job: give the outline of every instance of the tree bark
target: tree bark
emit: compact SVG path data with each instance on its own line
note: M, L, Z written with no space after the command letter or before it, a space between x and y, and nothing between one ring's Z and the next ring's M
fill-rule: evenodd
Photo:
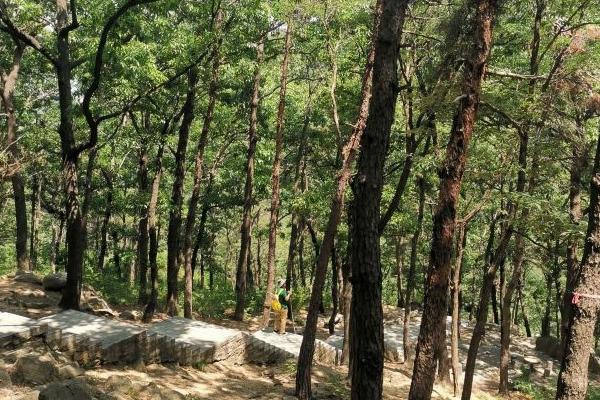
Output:
M41 216L40 212L41 204L42 178L36 173L33 177L32 186L31 209L31 221L30 244L30 252L29 250L31 268L32 270L36 269L38 260L38 247L39 225Z
M524 245L522 235L518 235L515 239L515 248L513 258L513 269L511 279L506 287L502 303L501 318L500 364L499 368L500 370L499 393L504 396L508 395L510 389L509 384L510 349L511 331L512 321L511 310L512 296L522 276L522 267L524 259Z
M396 272L396 279L397 301L397 308L404 308L403 278L403 267L404 259L405 243L402 236L399 235L395 243L395 250Z
M257 59L254 72L253 87L250 103L250 120L248 134L248 144L245 169L246 177L244 193L242 223L240 229L240 250L237 264L235 285L236 299L236 305L234 319L241 321L244 317L246 301L246 292L247 284L246 280L247 260L249 251L252 223L252 216L254 176L254 164L256 149L256 145L259 138L257 134L258 116L258 110L260 99L260 93L261 73L260 69L264 59L264 38L261 38L257 46Z
M374 44L375 52L373 72L373 95L370 105L357 167L357 175L353 182L354 188L354 204L352 250L352 275L353 293L351 307L351 325L350 350L352 385L351 396L353 400L381 399L383 388L383 361L384 345L383 340L382 275L380 252L380 208L384 179L384 166L389 144L390 133L394 119L398 90L397 68L400 38L409 1L396 1L380 0L376 11L381 12Z
M188 90L185 103L182 110L183 114L182 120L179 131L179 136L175 160L174 180L172 188L167 243L167 296L166 300L167 304L167 311L170 316L178 315L178 279L180 263L181 247L182 206L183 202L183 188L185 176L185 162L190 129L194 118L195 99L198 74L196 68L192 68L188 74Z
M342 152L342 166L337 176L336 191L331 202L330 212L322 243L319 249L314 230L310 223L306 221L315 249L316 263L314 269L314 275L308 313L297 366L295 395L302 400L307 400L312 397L311 380L311 373L319 309L322 302L322 293L325 282L327 266L343 208L345 190L351 176L351 169L361 143L362 134L365 127L369 110L373 80L373 67L375 55L375 48L374 44L378 35L381 12L381 5L378 3L373 32L373 44L369 52L362 83L360 104L357 122Z
M148 276L148 243L149 239L148 232L148 203L147 199L148 195L148 151L146 145L142 144L139 154L138 175L138 189L140 198L143 202L139 209L139 215L136 258L137 268L139 272L139 283L138 304L143 305L147 304L148 300L147 286Z
M464 258L464 249L466 245L466 241L467 227L465 222L458 225L458 232L456 240L456 254L455 265L452 274L452 283L451 287L452 303L452 316L451 339L451 359L453 379L453 391L455 398L459 393L459 389L462 379L462 370L459 355L460 321L460 305L461 279L461 274Z
M410 400L429 399L432 393L435 374L435 354L434 343L439 342L439 335L445 328L448 283L451 266L451 253L455 228L456 208L466 161L466 153L472 134L477 113L482 82L491 46L492 32L492 22L496 9L496 2L492 0L478 0L474 2L475 12L473 46L469 59L465 66L462 88L462 95L459 99L459 106L454 118L447 148L445 165L439 172L441 181L438 202L433 220L433 230L429 269L427 275L427 294L425 300L423 315L409 396Z
M17 263L17 267L19 271L26 271L31 269L27 246L28 235L26 202L25 193L25 181L20 170L20 153L18 144L17 123L16 113L13 102L14 93L20 70L22 57L24 52L24 46L15 39L15 46L11 68L7 73L0 71L1 97L3 109L6 114L7 136L7 147L10 163L15 165L15 171L10 174L13 191L13 195L15 207L16 229L16 239L15 243Z
M163 171L163 156L165 147L166 137L171 121L169 119L164 122L162 129L160 142L155 161L155 173L150 188L150 196L148 201L147 212L149 247L148 259L150 271L150 295L142 319L146 323L151 321L156 310L158 301L158 266L157 262L158 246L157 217L157 208L160 183Z
M418 177L416 183L418 190L418 202L417 225L411 241L411 249L409 269L407 280L406 295L403 322L403 344L404 360L406 362L412 358L411 349L411 343L409 331L410 325L410 314L412 310L412 296L415 289L416 268L418 252L418 246L421 233L424 214L425 194L425 181L423 177Z
M569 208L569 217L572 224L577 225L579 224L583 215L581 204L582 175L588 164L588 148L582 126L578 122L577 127L577 136L571 145L572 159L570 169ZM565 347L568 327L571 309L571 296L579 270L578 259L577 257L579 237L570 237L568 240L566 258L567 264L565 289L562 304L562 311L560 324L561 328L561 344L563 348Z
M572 294L572 306L566 338L565 354L563 358L558 379L556 400L581 400L585 398L588 386L588 367L590 352L594 343L594 332L600 303L598 299L585 297L585 295L597 293L600 281L600 127L595 157L593 172L590 182L590 199L588 215L588 223L583 254L580 266L580 273L576 280ZM576 294L582 294L581 298Z
M107 252L107 247L108 225L109 225L112 213L113 197L113 187L112 180L109 174L104 170L102 170L107 186L106 202L104 215L101 229L100 240L100 249L98 257L98 271L103 272L105 259Z
M338 256L335 245L332 247L331 258L332 270L331 285L332 307L331 315L328 324L328 329L330 334L334 334L335 328L335 320L338 313L339 300L338 281L338 275L340 268Z
M222 40L220 32L223 15L221 8L217 10L215 21L215 31L218 37L214 46L212 56L213 62L209 87L209 98L207 108L205 113L201 132L196 151L193 187L189 202L185 227L183 235L183 244L182 251L184 258L185 281L184 300L184 318L192 318L192 299L193 281L192 264L193 248L192 239L196 221L196 213L200 196L200 189L202 180L204 155L217 98L218 90L219 69L220 63L219 52Z
M290 18L287 23L284 46L283 57L281 64L279 102L276 120L275 145L275 151L272 169L271 180L271 190L272 188L269 228L269 235L267 259L267 283L263 307L262 326L264 327L268 324L272 297L274 289L276 254L277 225L280 203L280 185L281 163L282 158L286 94L288 75L288 70L292 36L292 19ZM291 255L293 265L293 252ZM292 229L294 232L294 221ZM290 246L296 245L291 243Z

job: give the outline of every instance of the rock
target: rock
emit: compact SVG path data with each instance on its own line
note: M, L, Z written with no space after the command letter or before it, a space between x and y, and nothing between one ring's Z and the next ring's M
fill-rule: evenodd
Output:
M82 310L105 316L117 316L117 313L113 311L105 300L99 297L95 296L91 296L84 300L81 307Z
M16 381L37 385L49 383L58 380L59 376L58 368L55 360L48 356L33 353L21 356L17 359L14 367L13 378Z
M145 364L143 360L141 359L139 359L133 363L132 366L133 369L139 372L147 372L147 369Z
M5 369L1 368L0 369L0 388L13 386L12 385L12 381L9 374Z
M175 390L165 387L159 386L153 382L152 382L144 388L139 394L145 395L149 398L155 399L168 400L186 400L187 396Z
M18 282L22 282L35 284L38 285L42 285L42 280L38 276L31 272L27 272L21 271L23 272L18 272L15 276L14 280Z
M119 316L122 319L128 320L137 321L141 319L141 314L139 311L133 310L127 310L120 313Z
M41 393L37 390L32 391L22 396L17 398L16 400L38 400L39 398L39 393Z
M59 367L58 371L60 379L71 379L81 375L84 373L83 369L73 365L65 365L60 367Z
M114 394L125 394L129 392L132 388L132 381L127 378L123 376L117 375L113 375L108 378L106 382L108 387L110 388L110 392Z
M44 289L48 291L60 291L64 289L66 285L66 273L62 272L57 272L59 273L54 273L47 275L43 278L42 284Z
M78 380L69 380L65 381L52 383L42 389L39 395L39 400L92 400L92 390L84 381Z

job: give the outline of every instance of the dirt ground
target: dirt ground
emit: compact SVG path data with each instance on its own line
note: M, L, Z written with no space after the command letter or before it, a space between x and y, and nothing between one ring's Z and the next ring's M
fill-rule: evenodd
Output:
M220 362L196 368L173 365L148 365L132 366L104 365L89 369L80 377L98 391L98 398L126 400L177 399L293 399L295 362L289 361L280 365L260 365L250 364L238 365L227 362ZM0 310L34 318L50 315L59 311L57 305L61 295L57 293L44 291L39 285L15 281L9 277L1 277L0 282ZM317 399L349 399L349 389L346 381L347 367L330 367L318 365L313 368L313 390ZM384 399L406 399L410 386L411 365L386 362L384 373ZM15 385L0 388L0 399L35 399L40 388ZM206 321L232 328L253 332L259 328L259 317L249 317L243 323L229 319ZM492 399L496 397L485 393L495 393L495 381L491 379L477 381L473 399ZM453 399L451 389L436 385L433 399ZM0 355L0 367L10 372L14 358L4 350ZM398 321L401 312L394 307L384 307L386 322ZM328 317L323 316L319 321L318 337L325 339L329 334L325 326ZM110 305L117 312L135 309ZM303 320L305 313L298 313L296 327ZM19 351L26 353L32 344L26 344ZM165 319L167 315L158 313L155 320ZM515 393L512 398L527 399ZM288 328L291 332L291 323Z

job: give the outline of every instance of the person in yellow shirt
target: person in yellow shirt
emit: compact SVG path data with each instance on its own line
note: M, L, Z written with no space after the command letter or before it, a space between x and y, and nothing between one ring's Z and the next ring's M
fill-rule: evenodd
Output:
M289 301L292 295L292 291L287 291L285 286L287 281L283 278L278 280L278 287L277 294L278 300L281 305L281 309L277 313L274 331L283 336L286 332L286 324L289 305Z

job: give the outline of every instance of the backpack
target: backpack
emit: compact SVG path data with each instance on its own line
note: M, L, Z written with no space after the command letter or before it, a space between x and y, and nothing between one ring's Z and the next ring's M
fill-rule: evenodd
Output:
M282 306L278 299L278 296L274 295L276 296L273 296L273 300L271 302L271 309L276 312L277 312L281 311L282 307Z

